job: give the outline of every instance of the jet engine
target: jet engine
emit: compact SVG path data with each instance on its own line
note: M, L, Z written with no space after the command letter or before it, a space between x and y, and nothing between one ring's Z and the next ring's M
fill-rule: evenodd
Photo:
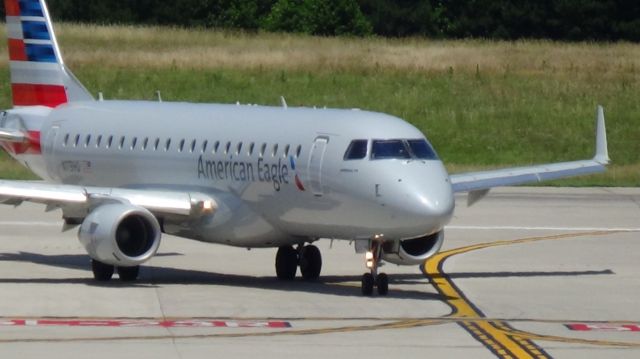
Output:
M383 250L382 259L388 262L399 265L415 265L424 263L425 260L434 255L440 250L444 240L444 230L427 236L418 238L398 241L388 241L383 244L382 249Z
M144 208L127 204L105 204L94 209L84 220L80 228L78 236L80 241L92 258L103 263L121 267L137 266L148 260L156 254L160 243L161 235L161 228L155 216Z

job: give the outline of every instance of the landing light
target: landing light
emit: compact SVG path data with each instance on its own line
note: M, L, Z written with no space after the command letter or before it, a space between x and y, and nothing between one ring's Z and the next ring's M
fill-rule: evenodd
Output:
M214 209L213 202L209 200L207 200L203 202L203 212L208 213L214 212L213 211Z
M374 267L374 255L372 251L367 251L365 255L366 263L366 267L370 269Z

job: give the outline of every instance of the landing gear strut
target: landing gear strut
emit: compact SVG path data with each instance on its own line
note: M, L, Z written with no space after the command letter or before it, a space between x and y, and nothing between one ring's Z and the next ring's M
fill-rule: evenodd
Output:
M132 282L137 280L139 274L140 266L124 267L116 267L112 265L106 264L96 260L92 259L91 262L92 270L95 280L101 282L106 282L111 280L116 269L121 281L126 282Z
M366 252L365 258L366 262L366 266L370 269L370 273L364 273L361 280L362 295L369 296L373 295L374 286L377 287L378 293L379 295L384 296L388 294L388 285L389 283L387 273L378 273L378 268L380 264L380 258L382 251L381 242L377 241L371 241L370 250Z
M316 246L310 245L304 246L300 245L297 250L290 246L283 246L279 248L276 256L276 260L275 264L277 277L282 280L292 280L296 277L297 268L300 267L300 271L304 280L317 280L320 274L322 265L322 260L320 251Z
M102 282L110 281L113 275L115 270L114 266L103 263L93 259L91 261L92 270L95 280Z

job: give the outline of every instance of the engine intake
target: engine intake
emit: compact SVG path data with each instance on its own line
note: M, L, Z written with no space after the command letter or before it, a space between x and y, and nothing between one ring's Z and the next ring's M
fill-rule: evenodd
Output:
M444 241L444 230L434 234L418 238L399 241L388 241L383 244L383 252L382 257L385 261L399 265L413 265L422 264L427 259L438 253Z
M154 256L159 247L161 236L160 225L154 215L144 208L125 204L106 204L95 209L84 219L79 232L79 239L91 257L96 260L111 265L124 267L140 265Z

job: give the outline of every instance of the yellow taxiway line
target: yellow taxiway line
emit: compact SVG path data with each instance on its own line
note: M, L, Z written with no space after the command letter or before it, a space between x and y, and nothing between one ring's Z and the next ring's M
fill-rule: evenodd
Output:
M541 241L557 240L589 236L611 235L612 231L595 231L593 232L573 233L547 236L543 236L512 240L508 240L477 244L463 247L442 252L426 260L423 267L424 273L431 281L437 291L447 299L447 303L452 307L452 313L447 317L458 319L475 319L471 321L460 321L459 325L479 341L499 358L516 358L520 359L551 358L543 349L534 343L533 339L544 339L544 337L532 335L514 330L507 322L487 319L481 320L487 317L467 299L443 270L444 261L453 256L477 250L500 246L529 243Z

